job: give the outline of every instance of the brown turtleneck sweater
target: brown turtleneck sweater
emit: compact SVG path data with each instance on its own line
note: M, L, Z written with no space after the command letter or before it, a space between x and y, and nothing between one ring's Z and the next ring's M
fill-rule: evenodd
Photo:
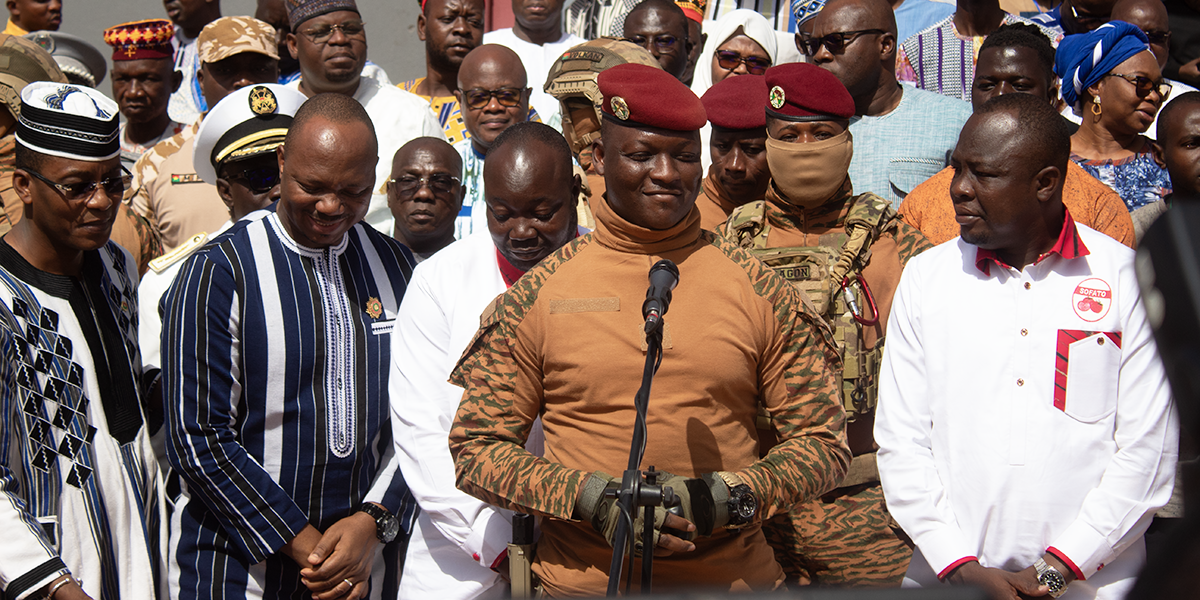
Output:
M835 373L839 363L829 330L806 306L795 289L748 254L701 228L697 209L668 231L650 230L625 221L602 198L593 203L598 227L535 266L486 312L480 330L450 380L466 389L450 437L460 488L484 501L509 509L545 516L534 570L551 596L600 596L605 590L611 547L589 524L569 520L588 473L600 471L619 478L627 461L635 414L633 404L644 362L641 307L647 288L649 267L664 257L677 263L681 277L665 320L664 357L650 393L645 469L650 466L688 477L721 470L737 472L755 492L760 508L755 524L736 535L724 531L696 541L697 550L655 560L655 590L701 587L734 590L773 590L784 579L757 522L830 490L841 479L849 460ZM760 402L770 412L781 443L759 460L755 419ZM540 415L546 432L545 458L535 457L522 448L534 419Z
M702 182L702 190L696 201L696 205L700 211L702 229L713 231L725 223L730 215L740 204L732 200L727 194L718 179L714 169L710 167L709 173Z

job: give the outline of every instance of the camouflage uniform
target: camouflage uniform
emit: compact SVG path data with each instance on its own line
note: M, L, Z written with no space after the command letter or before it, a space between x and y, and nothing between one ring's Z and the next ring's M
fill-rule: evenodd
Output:
M151 228L161 235L163 252L169 252L195 235L214 231L228 221L228 210L218 193L215 185L206 183L196 174L192 162L194 138L199 125L199 120L176 135L158 144L139 159L134 167L132 183L123 200L133 211L147 220Z
M843 434L843 413L835 387L836 351L829 331L796 290L746 252L700 228L698 209L669 231L649 231L621 220L603 199L595 204L597 228L540 262L485 311L481 327L450 379L466 389L449 438L460 489L496 506L544 517L534 570L551 596L595 596L603 593L612 548L589 524L572 521L574 505L589 474L598 471L619 476L627 461L634 415L633 400L644 363L641 307L649 266L660 258L672 259L680 268L680 285L665 320L664 355L651 394L644 468L651 466L688 478L723 469L734 472L753 489L760 506L754 523L739 532L722 530L696 540L697 550L655 560L655 590L700 586L734 591L772 590L785 579L760 531L760 521L828 491L842 478L849 457ZM760 404L771 414L780 442L760 461L754 425ZM545 458L534 456L522 447L535 418L541 415L545 436Z
M752 252L808 293L823 316L835 326L835 338L843 355L841 397L849 416L852 447L858 455L838 489L799 506L764 525L764 531L791 582L835 586L897 586L902 580L912 553L911 544L887 512L874 458L870 429L873 423L876 382L888 312L904 265L912 257L932 246L917 230L901 222L888 202L870 193L853 197L849 179L832 200L816 208L802 209L783 203L772 184L765 200L738 207L717 231ZM860 247L865 242L866 249L854 254L862 258L846 271L851 277L860 272L878 310L878 324L859 326L850 318L838 284L829 289L829 274L817 275L821 270L847 254L842 249ZM870 304L858 285L850 286L860 310L870 317ZM866 237L853 244L848 223L862 224ZM809 261L798 256L821 256L820 261Z

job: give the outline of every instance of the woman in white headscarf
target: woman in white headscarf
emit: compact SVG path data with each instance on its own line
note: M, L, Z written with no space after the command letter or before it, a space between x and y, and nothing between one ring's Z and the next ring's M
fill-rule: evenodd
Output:
M777 61L777 37L769 21L758 12L746 9L737 9L726 14L714 22L705 22L704 27L708 32L708 37L696 65L692 89L697 96L702 96L713 84L730 76L752 73L760 75ZM702 164L706 170L711 161L709 143L711 128L707 125L701 130L702 144Z

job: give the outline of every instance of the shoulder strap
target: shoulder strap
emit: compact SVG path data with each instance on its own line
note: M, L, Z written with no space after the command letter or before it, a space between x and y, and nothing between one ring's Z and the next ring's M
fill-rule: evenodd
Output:
M740 206L734 209L727 221L727 230L730 237L739 247L746 249L754 248L759 249L766 248L769 227L766 216L765 200L758 200Z
M851 274L861 271L870 258L870 247L882 233L895 227L899 219L897 212L893 209L890 202L872 193L865 193L855 198L845 222L845 226L848 237L837 262L831 269L830 275L834 286L839 286L843 278Z

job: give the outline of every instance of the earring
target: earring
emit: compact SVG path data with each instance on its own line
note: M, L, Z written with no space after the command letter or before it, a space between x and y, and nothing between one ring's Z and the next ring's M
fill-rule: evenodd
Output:
M1102 112L1101 99L1097 96L1093 96L1093 104L1091 108L1091 113L1097 117L1101 116Z

